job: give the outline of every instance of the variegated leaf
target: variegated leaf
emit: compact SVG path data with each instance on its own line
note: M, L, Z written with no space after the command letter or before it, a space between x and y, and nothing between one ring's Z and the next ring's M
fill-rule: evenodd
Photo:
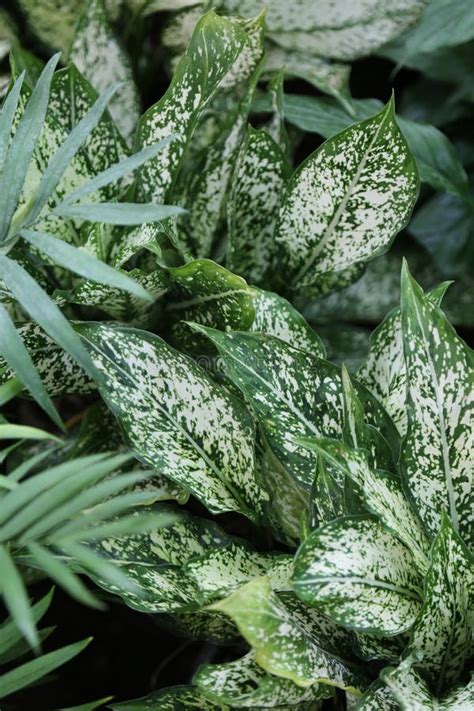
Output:
M117 39L109 22L106 9L103 0L87 0L83 12L77 26L69 53L69 59L90 82L95 89L100 93L117 81L122 82L122 86L110 103L110 111L124 137L130 142L134 132L139 113L139 95L133 77L130 61Z
M77 327L100 374L97 384L104 399L120 422L129 445L139 459L186 488L215 512L237 510L254 519L259 519L267 496L256 476L254 449L254 428L253 421L242 403L216 384L199 366L152 334L131 329L91 324Z
M160 625L171 630L173 634L197 640L203 640L218 645L227 646L241 642L241 636L232 620L223 613L203 609L195 611L187 612L160 613Z
M297 48L287 49L269 43L265 59L265 71L270 72L278 71L283 68L285 75L307 81L320 91L335 97L345 105L347 105L349 94L349 86L350 68L347 64L329 61L319 56L309 54Z
M369 353L366 359L359 369L357 375L358 380L379 400L393 420L402 436L406 434L407 424L407 382L405 361L403 351L403 345L401 311L398 307L389 313L371 336ZM434 304L439 305L448 285L443 283L427 295Z
M132 324L137 327L145 327L148 323L150 311L154 304L145 301L120 289L115 288L108 285L88 280L84 280L68 292L58 292L57 296L67 302L100 309L112 318L124 322ZM148 274L137 268L130 271L126 274L143 286L156 301L167 293L169 286L168 276L164 270L158 269Z
M264 282L274 268L276 253L275 232L281 198L290 175L290 166L281 149L264 129L258 130L249 127L244 141L240 149L232 181L230 196L227 208L228 213L229 247L228 258L230 267L256 284Z
M474 678L466 685L457 688L440 699L433 696L426 684L412 668L413 660L408 658L396 668L387 668L382 671L381 678L389 689L393 697L398 704L399 711L472 711L474 704Z
M69 133L82 118L91 107L98 97L97 92L72 63L65 69L61 69L54 74L51 89L48 111L55 119L65 132ZM97 174L123 159L127 157L128 153L126 146L114 123L108 114L104 114L94 129L87 138L83 146L83 150L86 154L92 169L92 174ZM107 200L116 195L121 185L103 187L102 192Z
M417 20L428 0L395 0L395 2L372 0L358 0L350 4L343 0L337 0L330 3L315 3L310 0L288 3L283 0L273 0L268 6L266 21L270 36L275 42L287 48L300 50L308 54L346 60L351 60L369 54L398 35ZM246 16L256 14L264 4L263 0L217 0L217 4L224 8L227 12Z
M269 443L280 462L302 487L309 490L316 473L316 455L297 445L296 440L301 435L329 436L338 437L342 432L342 421L343 417L341 376L338 368L321 359L292 347L280 339L262 334L236 333L225 333L195 325L195 329L206 334L218 348L226 366L229 376L252 405L263 428ZM394 427L374 399L360 389L361 394L367 406L368 419L386 433L388 440L392 440Z
M29 352L35 366L50 397L61 397L68 394L85 395L95 390L95 385L72 357L59 347L35 322L26 322L16 328ZM0 386L15 375L12 370L4 367L5 363L0 360Z
M211 260L201 259L170 270L173 286L167 308L167 313L171 328L173 343L185 351L202 354L206 352L207 340L190 329L185 322L190 321L224 330L246 330L251 327L255 313L253 301L253 292L244 280Z
M133 608L150 612L189 612L196 611L213 601L221 599L252 579L265 574L269 576L273 590L284 590L289 588L289 578L292 568L292 556L258 553L242 540L229 538L218 526L207 520L178 513L178 522L170 526L168 531L162 535L161 529L137 536L128 536L97 543L96 548L127 573L138 588L132 591L121 589L96 575L94 579L106 589L119 595ZM170 507L159 504L158 511L174 511Z
M404 495L400 482L395 476L369 466L365 452L361 450L352 450L341 442L327 439L319 440L308 438L302 441L305 445L313 448L325 458L331 466L337 468L354 482L363 495L364 501L369 511L376 515L387 529L411 550L415 564L422 576L426 573L428 566L429 542L419 520L413 511Z
M472 642L472 627L470 618L474 610L474 561L472 555L453 529L450 519L445 515L431 552L431 565L425 581L425 593L423 606L414 626L409 651L420 654L420 662L416 664L417 670L426 678L437 695L448 689L457 681L470 654Z
M408 493L428 532L434 536L439 528L443 508L449 513L455 529L470 547L474 542L474 493L471 455L474 447L474 403L472 351L457 335L441 310L423 292L404 266L402 273L402 327L408 386L408 432L403 444L401 466Z
M239 149L244 137L248 113L256 79L256 75L250 83L243 98L233 110L214 141L204 147L195 173L183 177L188 180L184 187L184 203L188 208L188 218L183 227L183 238L190 252L197 256L210 256L225 224L225 209L231 177L234 171Z
M395 121L393 98L382 111L371 118L348 128L327 141L302 164L291 179L281 210L277 239L283 251L283 263L288 271L294 288L308 287L373 258L387 250L394 237L406 225L417 197L419 180L415 162Z
M356 707L356 711L399 711L399 706L395 701L389 689L384 684L379 681L375 681L363 695Z
M149 109L140 119L137 131L137 141L140 148L150 145L172 133L180 136L180 140L173 141L155 159L151 160L141 168L138 180L138 192L140 201L161 203L173 184L187 146L191 139L195 126L208 102L211 100L219 85L239 55L248 40L245 32L239 24L223 17L218 17L212 12L206 14L199 22L194 31L191 42L176 70L172 83L160 101Z
M312 533L304 542L296 557L293 584L295 590L301 599L331 616L334 621L355 630L379 636L387 636L399 634L410 628L419 612L422 598L422 579L417 572L410 551L374 518L369 516L338 518Z
M108 706L115 711L177 711L196 711L196 709L203 711L230 711L230 707L219 704L216 704L204 697L198 689L192 686L176 686L153 692L145 697L119 703L114 702Z
M272 591L269 580L265 577L249 582L229 597L214 605L212 609L223 611L230 615L247 641L253 647L256 663L269 673L292 681L299 686L305 688L321 683L357 691L359 681L344 662L321 647L318 639L313 637L311 617L309 612L307 624L286 607Z
M275 293L253 288L253 298L255 310L255 316L251 330L255 332L259 332L274 336L286 342L293 347L324 359L326 354L324 344L317 334L306 321L302 315L287 300Z
M255 662L255 653L251 651L243 657L234 661L222 664L207 664L200 667L192 682L200 689L205 697L211 699L220 704L224 703L229 704L233 708L251 708L258 707L269 708L280 707L284 705L292 707L299 704L331 696L331 689L325 685L314 685L307 688L302 688L290 680L269 674Z

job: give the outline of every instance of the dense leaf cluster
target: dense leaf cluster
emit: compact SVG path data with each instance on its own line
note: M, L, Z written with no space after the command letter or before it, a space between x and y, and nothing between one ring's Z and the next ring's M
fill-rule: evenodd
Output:
M233 647L232 661L199 666L192 680L137 700L111 704L116 709L294 709L353 708L363 711L471 710L474 706L474 686L469 679L474 601L473 352L451 326L472 327L473 146L462 126L472 114L473 7L464 0L294 2L249 0L109 1L62 2L18 0L11 15L0 9L0 62L5 74L0 124L0 439L6 443L0 454L0 593L8 616L0 627L0 700L11 696L77 655L90 639L44 654L37 654L52 628L38 628L53 594L33 603L28 585L46 576L82 603L99 607L112 596L193 638ZM398 100L354 99L349 92L350 61L376 53L419 71L419 81ZM140 116L144 78L157 69L155 51L145 27L157 17L162 31L160 49L171 74L165 94ZM40 50L60 50L45 63L23 48L15 19L25 21ZM17 403L33 399L44 411L43 430L25 420ZM301 161L299 152L308 133L325 140ZM312 88L304 95L286 91L285 78L298 78ZM65 423L64 408L71 394L79 410ZM445 107L432 106L434 92L443 90ZM93 710L108 699L79 707ZM38 656L23 661L32 647Z

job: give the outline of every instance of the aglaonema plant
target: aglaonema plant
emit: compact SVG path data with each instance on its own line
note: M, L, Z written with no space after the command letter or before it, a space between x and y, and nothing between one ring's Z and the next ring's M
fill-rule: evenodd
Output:
M129 67L112 36L101 1L88 1L70 44L71 65L54 73L55 58L39 74L31 57L16 48L12 60L13 84L0 115L5 125L3 186L20 185L5 192L3 268L0 403L8 403L25 387L61 427L50 400L70 393L94 399L58 443L42 437L33 450L14 441L1 455L8 465L0 483L0 561L9 583L0 590L17 631L6 660L22 635L36 648L47 632L35 629L43 604L30 605L25 587L29 569L50 577L82 603L98 605L101 599L78 576L185 636L233 648L233 661L200 666L192 680L137 700L111 704L118 709L330 708L341 704L362 710L472 709L474 700L468 669L471 656L474 575L472 557L472 352L454 331L442 310L448 282L424 291L403 264L400 301L373 333L368 354L357 370L331 363L323 340L294 305L311 310L356 288L364 271L378 268L397 234L408 225L421 182L470 203L466 176L442 132L397 118L393 96L387 104L351 101L346 89L330 90L323 71L342 71L336 64L364 54L399 32L410 19L397 6L391 30L354 45L334 41L344 33L344 13L321 45L316 84L334 97L322 100L311 129L327 139L295 169L284 117L298 127L305 102L284 94L282 73L273 76L266 96L259 91L277 44L289 56L300 53L294 41L310 42L315 28L276 2L265 17L227 18L195 7L191 32L165 94L130 128L137 108ZM91 37L115 59L110 72L127 83L110 108L135 153L131 153L105 108L112 95L104 68L87 50ZM18 138L29 112L34 119L28 166ZM4 421L5 437L28 439L35 434ZM261 3L226 3L219 9L255 13ZM30 681L55 667L40 656ZM248 123L260 100L266 113L256 128ZM22 666L8 680L8 694L20 686ZM240 522L241 537L228 533L228 516ZM199 503L200 516L181 507L193 496ZM138 460L132 473L122 471L131 454ZM363 28L381 19L359 17ZM107 91L98 100L94 88Z

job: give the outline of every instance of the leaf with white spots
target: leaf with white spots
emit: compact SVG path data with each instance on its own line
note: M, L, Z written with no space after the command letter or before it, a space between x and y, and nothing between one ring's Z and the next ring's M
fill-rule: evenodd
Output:
M302 688L290 680L267 673L255 660L255 653L251 651L243 657L234 661L221 664L207 664L200 667L193 679L193 683L201 690L205 697L213 700L217 703L227 703L233 708L253 708L257 707L270 708L279 707L286 705L292 707L296 705L317 700L332 695L331 689L325 685L314 685L307 688Z
M439 307L430 300L409 273L405 264L402 271L402 327L408 386L408 431L402 447L401 467L409 496L428 532L434 537L439 529L443 508L447 511L455 528L469 547L474 544L474 493L471 455L474 447L474 403L472 350L457 335Z
M84 395L95 391L95 385L72 357L68 354L35 323L31 322L26 322L16 328L26 347L50 397L61 397L65 395ZM5 364L0 358L0 386L6 382L15 375L10 368L4 368Z
M401 310L398 308L391 311L374 331L371 336L369 354L357 372L357 378L379 401L383 405L397 427L402 436L406 434L407 424L407 378L403 347ZM449 283L443 283L426 296L435 304L439 305Z
M254 288L253 293L255 316L251 330L255 332L259 332L274 336L286 342L293 347L317 356L321 358L325 357L325 348L322 341L300 313L287 300L275 293Z
M166 309L167 320L170 324L173 343L182 350L201 353L208 343L206 339L192 331L185 322L191 321L223 330L247 330L251 327L255 313L253 299L253 292L244 280L211 260L199 259L180 267L170 269L172 284L169 301Z
M254 424L244 405L217 384L194 362L169 346L160 338L146 332L122 327L89 324L77 326L99 373L97 384L102 396L121 424L128 444L140 460L189 490L213 512L239 511L257 521L261 515L267 495L256 477L254 446Z
M360 682L350 670L347 664L321 646L318 638L313 635L313 627L310 610L305 621L304 615L295 616L293 609L287 607L272 590L268 578L262 577L248 583L223 601L213 605L213 609L225 612L230 615L247 641L253 648L257 664L269 673L292 681L299 686L305 688L321 684L356 690Z
M375 681L363 695L356 706L356 711L399 711L399 706L395 701L389 689L384 684L379 681Z
M230 181L234 171L239 149L245 135L245 130L250 103L254 88L255 77L247 88L244 98L232 112L216 139L204 147L195 173L184 177L188 179L184 187L183 203L188 207L188 219L183 225L183 240L192 254L202 257L210 256L225 224L225 211Z
M280 204L290 172L290 166L281 149L264 129L257 130L249 126L246 137L240 149L232 181L229 201L227 205L229 237L228 258L231 269L243 275L253 283L262 284L274 268L277 255L275 232Z
M356 631L366 632L378 636L389 636L402 633L411 627L421 607L422 593L422 579L417 572L411 551L382 526L373 516L338 518L310 534L299 550L295 560L293 587L302 600L328 615L336 622Z
M139 100L138 91L134 81L130 61L115 35L108 18L106 9L102 0L87 0L84 10L78 23L69 53L69 58L99 93L118 81L123 83L116 96L111 102L110 111L118 127L127 141L131 141L139 114Z
M420 661L416 663L417 670L426 678L437 695L449 688L457 681L470 654L472 642L472 629L470 617L474 604L474 563L472 555L459 537L454 531L449 518L445 516L431 552L431 565L425 581L425 593L423 606L414 626L408 651L420 653Z
M217 525L204 519L184 513L178 513L178 520L163 535L159 529L143 534L106 540L96 544L96 548L135 581L139 589L131 592L112 585L95 576L101 586L119 595L133 608L150 612L193 612L228 595L253 578L267 574L274 590L284 590L289 588L289 578L292 568L292 556L256 552L246 542L228 537ZM175 511L171 507L161 504L154 508L164 512Z
M82 118L98 98L97 92L72 63L68 68L55 72L52 83L48 111L68 134ZM127 157L128 153L125 144L114 123L108 114L104 114L94 129L87 138L82 148L86 154L92 169L93 174L97 174L105 169ZM117 185L107 186L103 190L105 196L110 199L117 194Z
M132 324L138 327L143 327L147 325L153 304L114 287L89 280L84 280L68 292L57 292L58 297L63 298L66 302L100 309L113 319ZM158 269L148 274L137 268L125 273L145 288L148 293L155 301L167 294L169 283L168 276L164 270Z
M352 126L328 140L303 162L292 178L283 201L277 233L277 240L282 250L282 263L294 288L301 289L317 285L319 280L334 277L347 270L358 266L387 251L394 237L407 223L418 194L419 179L415 161L395 121L393 98L382 111L373 117Z
M171 84L164 96L141 117L137 130L137 142L141 148L152 144L172 133L177 135L181 138L171 143L155 158L141 168L137 182L138 194L141 201L160 203L169 192L174 182L197 123L204 109L215 93L220 83L239 55L247 41L247 35L239 24L210 12L205 15L196 26L188 49L178 65Z
M377 516L385 527L411 550L416 567L422 576L426 573L428 566L429 542L418 518L411 508L404 494L399 480L393 475L369 466L366 453L362 450L351 449L341 442L327 439L316 440L311 438L303 440L305 445L320 453L332 467L339 469L341 473L350 478L362 493L364 501L369 511Z
M319 90L336 98L343 103L347 105L349 94L349 88L350 66L343 63L329 61L319 56L311 55L297 48L288 49L271 44L268 44L265 60L265 72L283 70L286 76L304 80L308 82Z
M252 405L272 450L288 472L303 488L309 490L316 474L317 455L297 445L297 438L306 435L338 437L342 433L343 420L342 389L340 369L324 360L292 347L278 338L262 334L236 332L226 333L195 325L195 329L206 334L217 347L224 361L228 375ZM397 437L395 429L380 406L362 387L360 393L367 408L368 417L372 424L377 424L388 440L397 446Z
M203 696L199 689L192 686L183 686L185 685L167 688L153 692L145 697L128 701L117 703L113 702L108 704L111 709L119 711L178 711L222 711L230 711L229 707L221 704L216 704Z
M459 687L440 698L435 698L424 681L412 667L413 659L409 657L396 668L387 668L382 671L381 678L398 704L399 711L472 711L474 704L474 677L467 685Z
M334 0L330 3L316 3L311 0L299 0L289 3L285 0L274 0L270 3L266 3L262 0L218 0L218 5L230 13L246 16L255 15L263 6L267 7L266 21L270 38L278 44L287 48L300 50L307 54L346 60L351 60L371 53L398 35L417 20L428 0L359 0L349 3L345 0Z

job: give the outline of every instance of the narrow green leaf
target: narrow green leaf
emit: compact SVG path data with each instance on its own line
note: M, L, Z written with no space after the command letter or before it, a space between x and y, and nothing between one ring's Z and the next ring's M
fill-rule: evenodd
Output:
M48 256L56 263L84 277L128 292L139 298L150 301L151 297L142 286L125 274L109 266L86 252L48 234L36 231L22 230L21 235L25 240Z
M38 187L29 206L22 226L28 227L33 224L57 187L69 164L84 142L98 123L110 100L119 87L114 85L107 89L87 113L71 131L61 146L51 158L42 176Z
M53 73L60 58L60 54L55 54L48 62L32 93L11 143L4 163L0 181L0 240L4 240L8 232L10 221L17 206L26 176L29 164L44 122L48 103L50 85Z
M179 206L130 203L99 203L72 205L63 203L54 208L53 212L62 217L91 222L99 222L117 225L138 225L146 223L163 221L173 216L184 214L185 210Z
M33 683L79 654L90 642L92 638L88 638L82 641L59 649L39 657L16 668L0 677L0 697L3 698Z
M26 74L23 71L15 82L15 83L4 102L0 114L0 170L3 170L5 158L7 154L8 147L11 139L11 131L21 92L22 85Z
M61 443L63 441L53 434L37 428L25 425L7 424L2 423L0 426L0 440L11 439L49 440Z
M9 650L22 640L22 636L21 632L12 619L8 618L0 627L0 655L4 655ZM54 592L54 588L50 588L52 589L40 600L31 607L31 611L34 622L38 623L47 611L50 605Z
M30 607L26 588L17 568L6 547L0 544L0 591L7 609L16 625L32 647L37 650L39 646L39 639L31 606ZM2 684L0 679L0 693L4 694L4 684Z
M120 162L115 164L104 170L83 185L66 195L64 202L68 204L77 201L87 195L120 179L128 175L155 156L161 151L171 142L178 138L174 135L170 135L150 146L141 150Z
M94 367L87 352L67 320L56 305L31 276L21 266L11 259L5 256L0 256L0 275L22 307L29 315L35 321L65 350L74 358L89 375L96 374Z
M82 582L78 576L71 572L65 564L45 547L37 543L29 543L27 547L33 558L36 564L42 570L71 596L81 603L97 609L104 609L105 605L92 594Z

